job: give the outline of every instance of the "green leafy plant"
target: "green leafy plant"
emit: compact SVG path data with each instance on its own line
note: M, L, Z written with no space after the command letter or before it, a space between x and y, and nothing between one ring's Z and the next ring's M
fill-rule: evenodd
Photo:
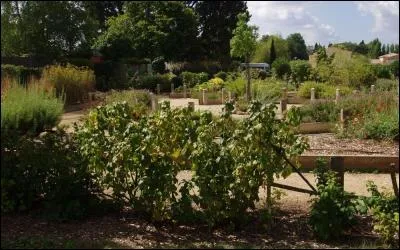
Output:
M166 68L165 64L165 60L163 56L155 58L152 62L152 69L157 73L161 74L165 73Z
M207 73L203 72L199 73L185 72L182 72L180 76L181 76L184 85L185 83L187 87L194 87L195 85L203 83L208 81L209 78Z
M339 110L337 110L336 105L333 101L323 101L319 100L312 103L307 104L301 107L300 109L302 113L304 123L305 122L337 122L339 119Z
M312 200L312 207L309 221L316 236L322 240L326 240L338 238L342 234L344 230L350 227L355 221L356 210L355 205L348 193L343 190L336 180L336 174L332 171L328 170L326 166L327 162L320 159L317 164L317 168L314 172L317 179L318 197L313 199Z

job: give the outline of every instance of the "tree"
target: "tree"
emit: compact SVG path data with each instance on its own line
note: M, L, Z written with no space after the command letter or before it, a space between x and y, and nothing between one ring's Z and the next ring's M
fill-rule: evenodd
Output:
M237 17L239 13L247 12L247 5L245 1L199 1L194 5L194 9L199 18L200 40L204 56L208 59L218 60L227 65L231 61L230 54L230 41L233 36L232 32L235 28L238 21Z
M290 34L286 39L288 44L289 52L290 59L295 59L293 58L304 60L308 60L307 48L306 47L305 42L301 34L299 33L293 33L295 34Z
M274 40L272 39L270 51L270 60L269 62L271 66L274 61L275 61L276 57L276 53L274 44Z
M354 50L354 52L356 52L360 54L366 55L368 52L368 48L365 44L363 39L356 47Z
M274 41L274 45L276 57L277 58L281 57L289 59L289 53L287 44L286 40L281 37L277 35L268 35L268 36L267 40L261 40L257 42L257 46L254 55L251 60L251 62L266 62L270 63L271 59L271 49L272 41ZM266 38L266 36L263 37Z
M390 52L393 53L394 53L395 49L394 44L391 44L390 47Z
M15 1L12 7L6 4L1 6L7 7L5 12L2 11L2 39L6 44L2 45L2 49L11 50L13 54L18 55L30 53L31 54L42 54L54 58L67 55L79 50L88 50L97 33L97 24L84 9L80 2L62 1ZM14 37L14 41L7 38ZM3 25L5 25L5 31L3 31ZM5 39L3 40L3 34L5 35ZM5 18L3 23L3 15Z
M83 7L84 5L85 10L89 12L91 16L97 20L101 29L105 30L106 26L106 22L109 17L116 16L123 14L123 5L124 1L82 1Z
M184 60L191 55L192 45L196 43L198 22L194 11L190 8L185 6L183 2L173 1L154 1L150 2L129 2L125 3L126 10L124 14L116 17L111 17L107 22L107 30L97 40L94 46L110 58L128 57L147 58L153 59L159 56L164 56L166 60Z
M394 53L399 53L399 44L395 44L394 47Z
M374 59L379 57L381 54L381 47L382 47L381 43L378 38L377 38L373 40L367 45L368 49L368 53L369 57Z
M290 66L292 77L297 87L299 83L303 82L308 79L311 70L311 66L308 61L304 60L294 60L289 63L291 65Z
M256 47L256 40L258 36L258 32L257 34L258 27L254 26L249 26L247 23L249 19L249 14L245 13L238 14L238 20L237 25L233 32L233 36L234 35L230 41L231 50L230 51L231 56L236 57L245 58L245 62L247 63L247 76L246 97L249 102L251 100L250 83L250 70L249 65L250 59Z
M290 75L291 71L291 69L288 61L284 58L277 58L272 65L273 71L278 78L282 79L284 75Z

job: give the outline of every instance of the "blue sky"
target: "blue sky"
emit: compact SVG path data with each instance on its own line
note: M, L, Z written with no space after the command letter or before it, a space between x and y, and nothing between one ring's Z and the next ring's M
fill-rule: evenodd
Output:
M259 32L260 36L266 34L279 34L285 38L291 33L300 32L305 40L307 45L314 45L316 41L326 46L330 42L334 43L348 41L359 43L363 39L366 43L377 37L384 43L399 43L399 1L247 1L247 5L250 13L252 15L250 23L259 27Z

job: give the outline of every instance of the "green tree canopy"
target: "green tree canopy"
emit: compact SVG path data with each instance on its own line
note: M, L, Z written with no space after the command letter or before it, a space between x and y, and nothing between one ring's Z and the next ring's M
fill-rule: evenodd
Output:
M290 59L295 59L308 60L308 56L307 49L305 42L301 34L299 33L295 33L289 35L286 40L287 40L289 52Z
M259 63L260 62L266 62L270 63L271 61L271 49L272 41L274 41L274 46L275 48L276 58L284 57L282 58L289 58L289 54L288 47L286 40L281 37L277 35L266 35L259 41L258 41L254 55L251 60L251 62Z

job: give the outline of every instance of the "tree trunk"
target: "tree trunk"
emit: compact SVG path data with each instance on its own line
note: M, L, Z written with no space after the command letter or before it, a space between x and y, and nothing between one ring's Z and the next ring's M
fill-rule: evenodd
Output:
M251 97L250 84L250 77L251 79L250 72L249 61L249 57L246 58L247 66L247 78L246 93L246 97L247 101L251 101Z

